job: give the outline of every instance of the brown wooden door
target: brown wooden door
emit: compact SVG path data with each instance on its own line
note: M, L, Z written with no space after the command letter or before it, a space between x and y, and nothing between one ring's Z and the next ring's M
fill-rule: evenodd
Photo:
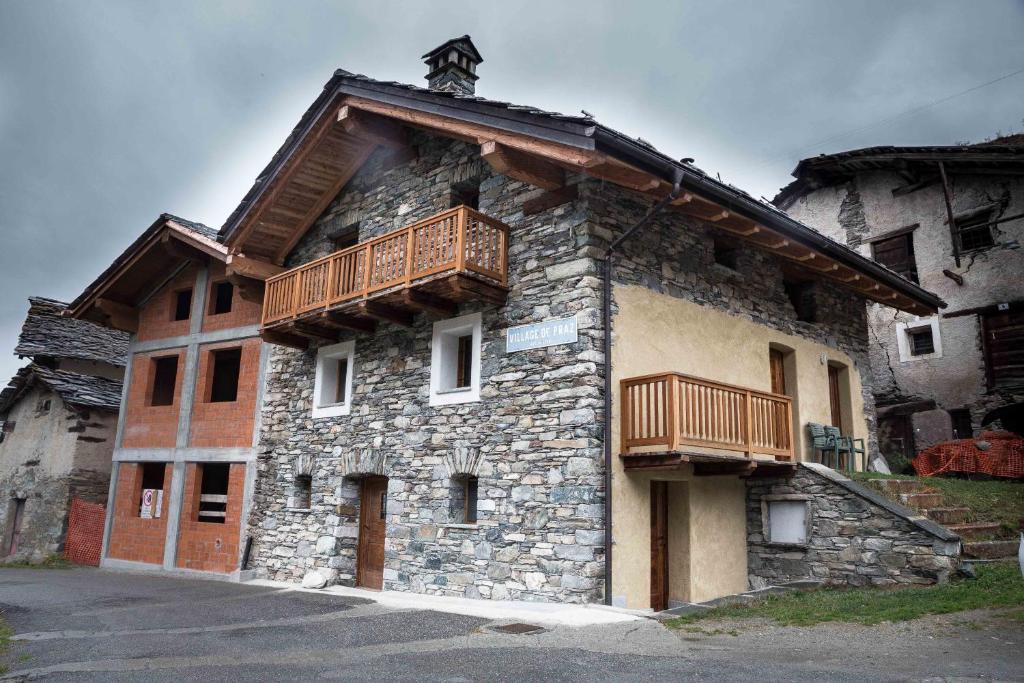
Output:
M668 482L662 481L652 481L650 490L651 510L651 584L650 600L652 609L659 611L667 609L668 605L669 582L668 569Z
M841 414L840 387L839 375L840 369L832 366L828 366L829 396L830 400L831 422L832 426L842 429Z
M787 395L784 370L784 356L783 352L772 349L770 355L771 391L777 394Z
M384 549L386 522L387 477L365 477L362 482L361 493L359 537L357 559L357 573L356 582L358 586L381 590L383 585Z
M25 503L25 499L15 499L14 503L13 518L11 522L10 535L8 542L7 555L13 555L17 553L20 542Z

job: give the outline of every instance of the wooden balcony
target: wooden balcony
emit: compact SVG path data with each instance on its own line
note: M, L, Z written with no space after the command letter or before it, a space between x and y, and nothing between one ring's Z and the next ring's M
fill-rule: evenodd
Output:
M342 328L371 331L378 320L410 326L415 313L426 311L441 315L453 315L459 302L482 299L494 303L503 303L507 294L508 228L502 223L463 205L276 275L266 281L262 320L263 336L270 341L287 343L298 338L331 339Z
M774 461L792 461L794 454L792 427L792 405L790 397L711 381L672 372L623 379L620 384L621 416L621 455L628 467L631 461L644 467L680 460L679 456L664 456L689 451L693 457L682 459L691 462L744 459L752 462L759 456L769 456Z

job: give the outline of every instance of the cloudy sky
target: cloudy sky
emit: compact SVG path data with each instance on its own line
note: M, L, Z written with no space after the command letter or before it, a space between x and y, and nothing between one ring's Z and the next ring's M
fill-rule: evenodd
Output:
M448 38L470 33L484 57L478 94L568 113L586 109L603 122L644 138L677 157L694 157L698 165L757 195L773 196L801 156L878 144L942 144L976 140L1024 128L1024 72L905 116L899 115L1024 69L1024 1L824 2L820 0L760 2L664 2L588 0L584 2L336 2L92 1L0 0L0 385L22 362L10 355L31 294L70 300L164 210L219 227L336 67L380 78L424 84L420 55Z

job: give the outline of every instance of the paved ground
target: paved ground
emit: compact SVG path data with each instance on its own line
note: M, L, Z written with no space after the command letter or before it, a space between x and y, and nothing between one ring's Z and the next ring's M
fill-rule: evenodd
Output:
M421 610L401 610L354 597L90 570L44 570L0 569L0 608L16 635L7 658L7 679L61 681L252 681L371 680L511 681L646 680L650 679L791 681L1024 680L1024 622L980 614L872 628L837 626L797 629L743 625L739 634L667 630L650 620L590 627L555 627L531 635L506 635L491 630L498 622L474 617Z

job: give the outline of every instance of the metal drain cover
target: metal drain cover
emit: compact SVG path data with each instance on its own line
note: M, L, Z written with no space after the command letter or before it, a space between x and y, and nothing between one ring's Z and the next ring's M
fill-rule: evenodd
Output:
M500 626L491 627L493 631L509 634L519 635L539 632L545 630L543 627L535 625L523 623L513 623Z

